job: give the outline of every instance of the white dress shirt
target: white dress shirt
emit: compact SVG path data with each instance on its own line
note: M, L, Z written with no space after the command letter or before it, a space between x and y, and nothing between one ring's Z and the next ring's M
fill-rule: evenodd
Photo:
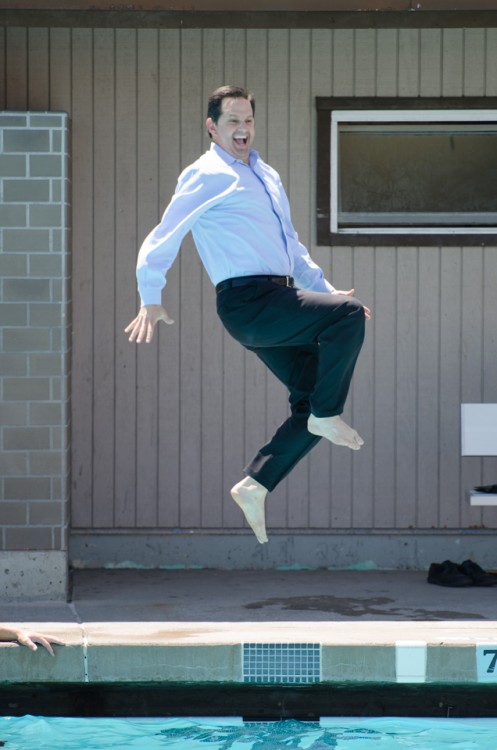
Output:
M334 288L324 277L322 270L312 261L307 250L300 242L291 221L289 202L277 172L264 162L255 150L251 150L248 165L236 158L213 143L210 149L180 175L175 193L160 222L145 239L139 251L137 267L138 288L143 305L161 304L161 292L166 283L166 275L177 255L184 237L190 229L198 251L207 273L214 285L228 278L255 275L270 275L293 276L297 287L320 292L331 292Z

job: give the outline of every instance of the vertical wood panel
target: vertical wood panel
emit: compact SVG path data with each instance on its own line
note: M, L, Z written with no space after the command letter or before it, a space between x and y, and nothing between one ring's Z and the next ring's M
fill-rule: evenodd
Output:
M49 46L49 109L57 111L64 111L70 113L72 110L72 93L71 84L72 66L71 43L71 33L69 29L50 28Z
M247 58L249 54L246 45L246 29L225 29L224 34L224 80L217 85L230 84L244 86L246 79L246 72Z
M396 391L396 355L393 343L396 339L396 264L397 254L395 248L377 247L375 251L375 270L374 274L375 288L372 307L373 318L368 325L371 329L367 335L373 336L374 362L374 434L371 449L374 454L374 479L373 483L374 515L374 523L376 528L390 528L395 526L396 476L396 427L395 423Z
M355 41L354 46L355 50L354 69L355 73L354 80L354 96L371 96L375 94L376 84L376 68L377 64L376 53L376 35L369 29L355 31Z
M398 44L398 31L395 29L378 29L376 32L376 54L377 58L376 69L376 79L375 83L376 95L380 97L392 97L397 95L398 89L398 57L399 53Z
M396 500L395 521L399 527L409 527L415 525L417 487L416 464L416 436L417 426L416 403L416 383L417 373L416 350L418 315L418 283L417 248L398 248L396 288L397 292L397 337L395 342L397 379L396 386L396 454L395 458L396 476Z
M417 526L421 528L435 528L438 523L439 471L439 412L438 405L440 397L440 352L440 256L438 248L428 247L419 247L419 273L418 336L417 358L418 362L418 376L416 402L418 427L417 446L417 468L418 486L417 509Z
M7 51L6 49L7 45L6 40L7 30L5 27L0 29L0 59L1 63L0 70L0 105L3 109L7 109L6 98L7 83L6 82L7 73L6 56Z
M93 481L93 319L93 270L92 266L93 244L93 86L92 74L93 38L91 30L77 29L72 31L72 52L77 64L72 66L72 170L74 177L72 187L72 203L75 208L72 219L73 327L74 363L72 371L72 393L77 394L72 403L72 416L74 428L72 434L72 476L73 486L72 521L75 526L92 527ZM95 502L102 502L102 498L95 498Z
M482 301L484 342L483 349L483 401L491 403L497 403L497 381L496 374L497 352L497 306L495 302L495 291L497 287L497 248L484 248L483 253L483 297ZM497 477L497 457L483 458L482 484L495 484ZM483 509L482 516L484 525L489 528L495 528L497 524L497 509L493 508Z
M201 514L200 510L202 478L200 470L201 436L199 421L202 376L201 365L202 344L201 340L202 324L202 270L199 258L192 242L189 238L183 245L181 255L180 278L180 292L182 303L180 313L180 470L180 524L185 527L195 527L200 525ZM202 85L202 30L188 30L183 33L181 39L181 98L180 103L182 138L181 158L184 166L195 160L203 149L203 131L204 107L201 101Z
M481 291L483 287L483 252L481 248L470 247L462 249L461 340L461 393L463 402L481 402L483 398L483 342L482 338L483 330ZM477 525L481 524L481 509L477 507L471 507L466 500L466 493L479 483L481 472L481 459L475 457L461 460L461 487L462 493L461 522L464 526Z
M374 360L374 344L370 322L366 320L366 337L354 374L354 384L351 402L352 425L358 430L365 443L359 452L353 452L353 510L355 523L360 527L371 529L374 525L374 509L372 488L374 483L373 477L374 459L373 439L374 433L374 412L373 408L374 398L373 384ZM375 285L374 272L374 255L369 248L357 248L354 254L354 272L353 285L357 297L367 306L374 310L375 305L374 292Z
M137 194L136 113L137 109L136 88L137 50L135 29L120 29L115 31L115 252L115 314L116 336L115 369L115 476L114 522L118 528L134 527L136 519L136 451L137 447L136 410L136 349L128 341L123 329L133 319L137 311L135 266L138 241L136 227L137 218L136 211Z
M290 52L289 83L290 100L289 105L288 170L287 193L291 204L292 220L300 239L306 247L310 247L311 227L311 201L312 187L309 166L312 161L312 135L311 112L313 108L313 102L310 95L311 83L311 39L309 30L290 30Z
M486 55L485 60L485 96L497 96L497 29L485 29L485 51Z
M463 92L464 47L463 33L463 29L443 29L442 52L442 96L462 96Z
M485 31L482 29L464 29L464 85L463 92L465 96L483 96L485 93L485 80L486 76L485 65Z
M442 528L458 528L460 521L460 419L461 385L460 381L461 357L461 250L457 248L441 248L441 271L440 292L441 314L440 350L441 356L440 377L441 381L439 406L440 414L440 468L439 523Z
M93 196L94 233L93 238L93 264L94 286L93 310L94 322L93 340L94 362L94 395L93 399L94 417L94 498L105 497L114 498L115 428L114 410L115 388L114 376L115 370L114 346L110 346L114 336L115 326L115 199L116 194L114 149L115 133L114 92L115 88L114 63L114 31L110 29L94 29L94 69L101 71L94 79L94 111L99 114L94 121L94 173ZM93 513L94 526L106 528L114 524L114 503L94 502Z
M140 29L137 33L137 145L137 233L139 244L158 221L160 216L158 188L158 105L159 100L158 79L158 31ZM137 482L136 521L138 527L154 527L157 522L158 442L158 351L161 333L150 345L143 344L138 348L137 389Z
M333 30L333 88L331 94L335 96L349 96L355 93L354 89L355 71L354 66L355 44L355 36L353 30L341 30Z
M168 274L167 284L163 297L166 309L175 322L172 326L161 326L159 337L158 450L158 522L160 527L177 527L180 523L180 409L179 405L181 390L180 367L180 344L181 324L180 297L180 277L181 259L177 260ZM182 141L180 100L181 82L179 74L181 54L181 32L177 30L159 30L159 215L163 213L175 189L178 175L182 171L181 146Z
M419 96L441 96L442 90L442 32L438 29L422 29L420 32L420 77Z
M419 96L420 49L419 51L420 40L420 29L403 29L399 31L399 53L398 60L399 70L398 75L399 85L398 92L399 96Z
M28 108L35 110L48 110L49 106L49 55L48 51L49 35L48 29L42 28L28 29L28 69L27 73L28 93Z
M6 28L6 109L10 110L26 110L28 106L28 32L26 28Z

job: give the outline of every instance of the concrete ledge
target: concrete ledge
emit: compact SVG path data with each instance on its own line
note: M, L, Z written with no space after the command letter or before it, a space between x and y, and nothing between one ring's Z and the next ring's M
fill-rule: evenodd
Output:
M397 533L364 531L302 534L290 534L269 530L270 544L259 545L251 532L219 534L185 532L157 534L73 534L70 539L69 558L71 566L76 570L93 569L139 569L174 570L207 568L221 570L319 569L342 570L390 570L394 565L397 570L427 570L432 561L474 559L484 568L497 567L494 530Z
M321 673L318 682L330 684L363 683L400 684L497 684L497 633L494 622L462 622L455 624L440 622L392 623L380 622L354 623L267 622L223 623L170 623L158 622L136 623L90 623L24 622L21 626L34 631L43 631L66 641L66 647L55 647L56 654L53 659L41 646L35 654L14 644L0 644L0 667L1 683L121 683L245 683L243 671L243 644L253 643L278 644L321 644ZM276 679L272 684L284 684Z
M2 572L0 587L0 596L3 602L42 600L65 601L67 596L68 579L67 558L67 551L42 551L38 552L20 551L0 551L0 568Z

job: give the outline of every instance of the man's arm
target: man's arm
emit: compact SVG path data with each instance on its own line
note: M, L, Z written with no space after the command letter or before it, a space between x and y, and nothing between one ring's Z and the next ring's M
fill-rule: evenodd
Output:
M210 172L208 180L197 162L180 175L175 193L160 222L145 239L140 249L137 264L137 280L142 305L137 315L124 330L129 334L129 341L139 343L152 341L156 324L161 320L168 324L174 323L161 303L162 291L166 284L166 274L177 256L183 238L202 214L227 195L235 187L233 175Z
M175 193L165 211L159 224L151 231L142 244L138 255L137 266L137 279L142 306L161 305L162 291L166 284L166 274L176 258L183 240L202 214L224 199L236 186L236 179L231 173L213 171L212 166L209 172L201 159L181 174ZM206 160L207 167L210 162Z

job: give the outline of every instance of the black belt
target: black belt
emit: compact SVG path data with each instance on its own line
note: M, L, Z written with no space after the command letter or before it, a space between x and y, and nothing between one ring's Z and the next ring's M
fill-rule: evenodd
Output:
M246 285L255 281L268 281L280 285L290 287L294 287L294 281L292 277L288 276L252 275L254 276L248 276L236 277L224 280L217 284L215 288L217 293L233 287Z

